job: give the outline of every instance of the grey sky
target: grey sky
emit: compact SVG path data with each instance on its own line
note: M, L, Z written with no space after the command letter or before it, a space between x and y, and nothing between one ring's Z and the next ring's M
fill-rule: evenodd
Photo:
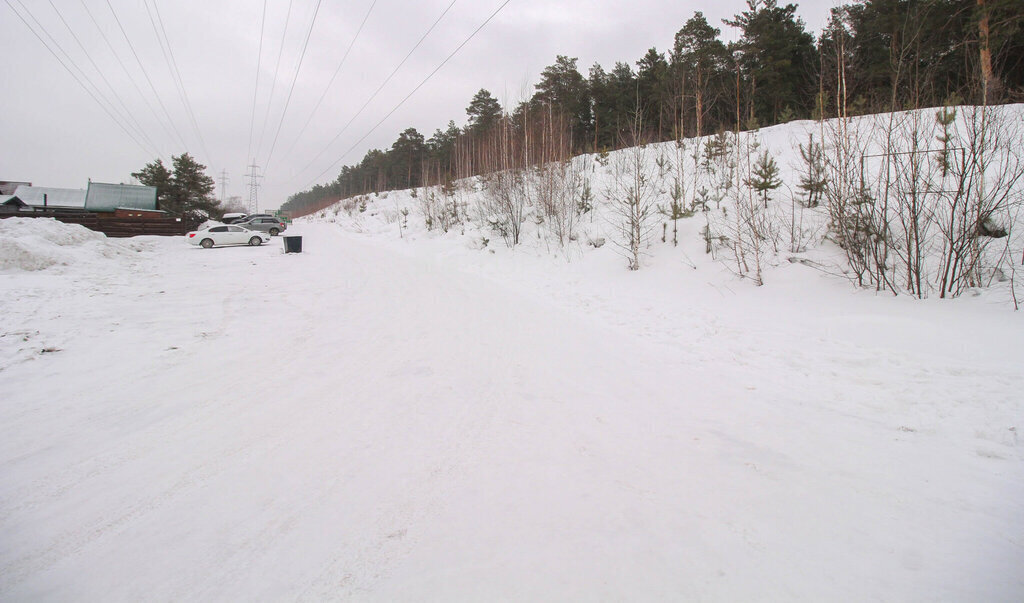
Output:
M346 124L452 0L378 0L332 87L301 138L296 138L374 0L320 0L319 11L272 157L268 158L317 0L268 0L251 151L265 172L259 207L278 207L290 194L310 186L318 174L340 159L318 182L332 181L341 165L358 162L370 147L387 148L402 129L412 126L428 137L450 119L464 125L464 110L475 91L485 87L507 105L529 96L541 70L561 54L577 57L583 74L597 61L609 70L617 60L634 64L652 45L663 51L671 47L674 34L698 9L730 40L736 33L720 22L745 8L744 0L721 0L716 2L635 0L629 2L513 0L420 90L363 142L351 148L505 0L458 0L430 36L362 114L316 161L311 161ZM165 160L188 149L216 177L228 171L227 194L247 197L246 174L257 60L263 0L110 0L158 94L154 95L117 25L106 0L3 0L0 4L0 39L5 40L0 72L4 90L0 120L0 180L28 180L43 186L84 188L88 179L124 183L159 151ZM122 114L129 113L152 142L138 146L65 70L15 13L36 19L69 56ZM189 119L146 9L160 14L205 147ZM798 13L815 34L822 28L833 0L800 2ZM273 78L289 4L292 8L277 78ZM119 95L117 100L93 67L92 60ZM80 47L59 16L66 21L88 54ZM101 30L117 54L108 49Z

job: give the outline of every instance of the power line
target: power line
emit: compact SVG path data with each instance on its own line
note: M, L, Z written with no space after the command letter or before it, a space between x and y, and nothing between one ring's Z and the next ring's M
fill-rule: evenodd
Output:
M72 27L68 23L61 12L52 1L54 0L49 0L49 4L70 34L93 68L105 84L112 95L118 102L130 121L135 130L146 143L161 156L158 145L154 144L133 114L99 67L93 59L90 52L84 46ZM94 82L93 85L98 90ZM86 73L82 70L83 75Z
M122 122L127 121L111 100L102 92L92 79L74 60L71 56L49 32L45 26L41 23L27 6L20 0L16 0L23 10L52 44L64 57L73 69L81 78L83 85L87 85L87 89L91 87L90 93L95 93L102 101L106 110L116 115L116 119Z
M507 5L512 0L505 0L492 14L457 47L401 101L393 108L362 137L350 147L334 162L318 175L308 184L304 188L309 186L332 169L395 112L425 84L453 57Z
M80 0L83 7L112 54L144 103L169 138L174 138L164 119L159 116L137 83L135 78L129 71L107 36L86 3L86 0Z
M198 138L208 163L213 159L207 148L189 99L186 88L174 57L170 40L166 32L158 7L157 0L153 0L153 10L156 14L156 23L153 19L153 15L150 10L148 1L144 0L144 4L151 23L153 27L162 51L166 43L165 61L170 69L172 78L175 82L188 116ZM162 43L160 35L162 31L163 36ZM159 31L157 31L157 23L159 23Z
M293 2L289 0L288 8L277 59L275 65L275 69L264 118L263 124L256 148L256 155L259 155L268 122L275 90L278 77L280 64L284 48L289 25Z
M347 122L340 132L311 159L299 172L300 174L313 165L313 163L335 143L354 121L363 112L382 90L386 86L422 43L436 27L457 1L453 0L452 1L421 37L403 59L391 72L388 76L378 87L351 119ZM292 147L298 142L297 138Z
M256 74L250 124L249 141L246 156L248 160L252 155L252 142L255 119L256 99L257 97L260 71L262 52L263 38L266 12L267 0L264 0L260 29L260 39L258 52Z
M309 40L318 15L322 0L317 0L317 2L303 46L293 79L279 123L270 151L268 154L266 163L268 168L282 127L287 113L288 108L302 64L308 45Z
M365 25L378 0L373 0L340 62L329 81L319 99L311 111L309 116L291 145L285 153L285 157L289 156L295 145L300 140L302 135L306 130L330 89L353 47ZM453 3L458 0L453 0L452 5Z
M44 46L64 68L72 77L103 110L139 148L148 154L153 152L147 148L127 129L119 118L115 116L107 106L102 102L97 97L67 65L60 57L29 23L22 14L18 12L9 0L4 0L10 9L14 12L30 31ZM19 1L24 11L31 16L31 12ZM33 17L38 25L38 20Z
M176 126L154 85L138 55L112 5L110 4L110 0L106 0L106 3L132 53L157 101L167 118L168 122L187 152L189 146Z

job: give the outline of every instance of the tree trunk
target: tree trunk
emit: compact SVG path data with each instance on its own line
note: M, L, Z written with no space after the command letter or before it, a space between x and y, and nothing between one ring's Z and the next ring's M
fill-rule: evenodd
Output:
M703 116L703 78L701 77L701 73L698 69L697 74L697 79L695 93L696 136L699 138L702 134L703 130L702 126Z
M988 104L991 97L997 96L999 91L1000 83L993 72L991 61L989 22L989 16L985 0L976 0L979 12L979 54L982 77L982 104Z

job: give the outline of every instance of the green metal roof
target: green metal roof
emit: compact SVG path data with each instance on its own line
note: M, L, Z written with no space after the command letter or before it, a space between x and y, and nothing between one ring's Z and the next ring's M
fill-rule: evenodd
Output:
M119 184L111 184L90 182L86 193L85 208L90 211L112 211L118 208L126 208L152 210L156 210L157 187Z

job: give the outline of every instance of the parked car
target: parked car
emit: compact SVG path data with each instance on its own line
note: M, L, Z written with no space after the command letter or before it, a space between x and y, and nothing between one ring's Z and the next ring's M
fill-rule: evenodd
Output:
M257 246L270 241L271 237L266 233L250 230L238 225L214 225L197 231L189 232L186 236L186 241L193 245L198 245L204 248L210 248L214 246L229 245L244 245Z
M222 218L222 222L225 224L231 224L241 222L249 218L250 216L244 213L225 213Z
M256 230L269 233L272 236L276 236L287 229L287 224L283 221L275 217L266 215L251 216L243 222L237 224L251 230Z

